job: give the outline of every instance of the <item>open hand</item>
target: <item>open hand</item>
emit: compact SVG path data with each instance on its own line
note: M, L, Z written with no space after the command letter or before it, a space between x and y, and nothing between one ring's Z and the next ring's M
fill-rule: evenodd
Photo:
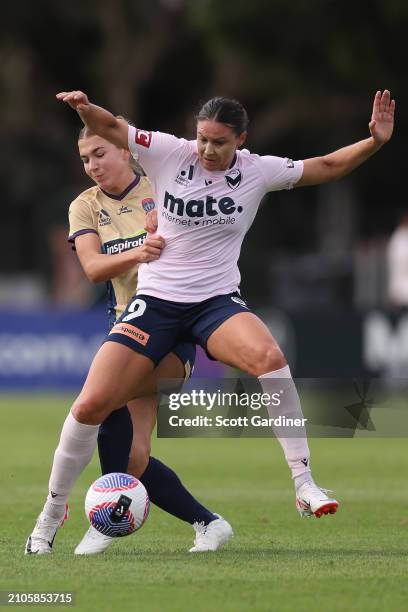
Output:
M79 112L87 109L90 103L88 98L86 94L81 91L72 91L70 92L61 92L56 94L56 98L61 101L67 103L70 107Z
M376 144L381 145L387 142L391 137L393 131L394 123L395 100L392 101L389 90L385 90L382 92L378 90L375 95L371 120L369 124L369 130Z

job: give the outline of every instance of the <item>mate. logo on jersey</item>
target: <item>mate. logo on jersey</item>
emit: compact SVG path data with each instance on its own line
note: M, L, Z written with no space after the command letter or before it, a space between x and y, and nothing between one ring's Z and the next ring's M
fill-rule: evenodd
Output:
M112 240L105 242L103 246L105 253L110 255L120 253L140 246L144 243L147 233L143 230L138 234L125 238L120 238Z
M242 179L242 175L240 170L238 169L232 169L232 170L228 172L229 173L225 175L225 179L229 187L234 190L235 189L240 185Z
M109 214L103 209L101 209L98 219L98 225L101 226L105 226L111 224L111 218Z
M151 198L144 198L142 201L142 206L143 210L147 213L151 211L155 208L155 203L153 199Z
M149 148L151 143L152 137L152 133L148 131L137 129L136 128L135 140L136 144L138 144L147 148Z
M196 200L192 199L185 202L182 198L174 196L166 191L164 201L164 212L172 213L178 217L190 216L190 219L180 219L181 225L192 226L190 224L206 226L217 224L230 224L235 223L234 212L243 213L243 207L239 205L237 206L234 200L229 197L223 197L218 200L211 195L207 195L205 200L203 199ZM191 221L192 218L201 218L202 220ZM215 219L226 215L227 219ZM167 219L172 221L168 214Z

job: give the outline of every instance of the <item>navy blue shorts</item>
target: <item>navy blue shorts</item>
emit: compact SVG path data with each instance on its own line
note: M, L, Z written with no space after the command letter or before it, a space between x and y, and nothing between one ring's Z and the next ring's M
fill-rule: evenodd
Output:
M173 302L142 294L135 296L128 305L126 310L112 329L105 341L114 341L125 345L137 352L148 357L157 365L168 352L176 352L175 348L180 342L197 344L207 350L207 341L211 334L225 321L237 313L248 312L249 308L238 292L216 296L201 302L187 303Z

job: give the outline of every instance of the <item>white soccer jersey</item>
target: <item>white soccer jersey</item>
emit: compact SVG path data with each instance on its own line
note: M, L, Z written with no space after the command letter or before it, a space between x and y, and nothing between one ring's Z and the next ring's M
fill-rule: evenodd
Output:
M248 150L238 150L232 166L228 170L218 171L207 171L199 164L196 141L190 141L160 132L148 132L129 126L128 139L130 152L144 169L152 184L158 209L158 232L167 242L159 259L139 267L138 292L163 299L179 302L199 302L219 294L227 294L237 290L240 282L240 275L237 264L243 239L252 223L262 198L267 192L292 188L302 175L304 162L271 156L252 155Z

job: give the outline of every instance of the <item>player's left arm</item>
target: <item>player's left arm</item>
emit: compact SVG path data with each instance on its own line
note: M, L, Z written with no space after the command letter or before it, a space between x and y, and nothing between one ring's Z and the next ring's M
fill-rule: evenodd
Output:
M294 186L298 187L315 185L325 183L343 177L363 163L383 146L392 136L394 124L395 100L392 100L388 89L383 92L379 91L375 94L371 119L369 123L370 137L340 149L327 155L304 160L304 167L302 177Z

